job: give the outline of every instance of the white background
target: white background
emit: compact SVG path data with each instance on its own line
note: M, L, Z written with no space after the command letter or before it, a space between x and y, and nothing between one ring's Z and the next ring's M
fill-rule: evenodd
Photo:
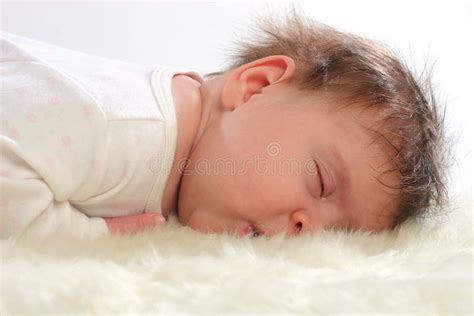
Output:
M1 29L7 31L89 53L132 62L160 65L164 64L192 68L202 73L217 71L224 65L226 50L233 39L245 33L254 13L265 13L288 4L283 3L245 2L159 2L155 1L139 2L38 2L3 2L1 4ZM472 78L473 72L473 7L471 1L334 1L327 0L301 2L302 8L316 19L329 25L385 42L405 56L407 61L421 71L426 61L434 64L434 83L441 101L446 102L450 135L456 143L454 152L456 159L452 172L451 191L455 196L472 201L472 184L473 104L471 95L474 89Z

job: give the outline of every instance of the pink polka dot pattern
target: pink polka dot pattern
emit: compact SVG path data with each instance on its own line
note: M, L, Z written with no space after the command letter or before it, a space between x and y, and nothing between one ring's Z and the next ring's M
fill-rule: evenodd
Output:
M27 118L30 123L36 123L38 120L36 115L30 113L30 114L27 115Z
M57 97L53 97L51 101L51 105L55 107L59 107L61 106L61 102L59 98Z
M45 157L45 161L48 166L52 166L54 165L54 161L53 157L49 156L47 157Z
M17 87L13 89L14 92L18 94L26 93L24 92L26 91L25 87L21 86L19 87Z
M18 231L21 227L21 225L19 221L15 221L13 225L15 230Z
M8 177L10 176L10 172L6 170L0 170L0 176L4 177Z
M58 79L54 76L50 76L52 77L46 78L46 82L48 83L51 88L53 88L57 86L58 86Z
M120 179L123 180L128 176L128 172L127 170L123 170L121 174Z
M83 108L83 112L86 117L88 117L92 115L93 113L93 107L90 105L85 105Z
M18 130L16 129L11 129L9 134L11 138L17 141L20 140L21 136Z
M94 175L98 175L100 171L100 166L99 162L95 159L93 160L92 160L91 164L92 172Z
M0 197L0 207L6 207L9 203L8 199L4 197Z
M70 147L72 144L72 140L69 135L66 135L62 136L61 140L64 147Z

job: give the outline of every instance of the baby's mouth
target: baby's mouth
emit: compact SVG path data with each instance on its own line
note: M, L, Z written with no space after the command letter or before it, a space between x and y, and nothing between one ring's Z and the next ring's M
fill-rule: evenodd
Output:
M264 235L264 231L257 226L256 224L251 223L247 223L238 229L238 232L239 236L243 236L258 237Z

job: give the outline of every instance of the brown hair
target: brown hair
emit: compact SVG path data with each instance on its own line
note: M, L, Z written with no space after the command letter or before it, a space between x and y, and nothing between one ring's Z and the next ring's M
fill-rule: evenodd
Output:
M322 90L332 92L348 104L364 104L383 114L383 132L378 128L378 135L394 150L395 154L392 159L394 167L381 173L397 172L401 180L397 187L390 187L399 191L399 205L398 212L392 216L391 229L398 227L409 218L435 214L443 208L447 199L445 177L447 150L444 134L444 116L436 102L431 83L431 71L427 71L417 80L405 63L401 62L394 52L382 44L350 33L340 31L305 17L294 8L281 19L277 16L260 18L254 35L250 39L238 41L232 51L231 64L225 72L255 60L272 55L286 55L294 59L296 66L295 77L291 80L302 90Z

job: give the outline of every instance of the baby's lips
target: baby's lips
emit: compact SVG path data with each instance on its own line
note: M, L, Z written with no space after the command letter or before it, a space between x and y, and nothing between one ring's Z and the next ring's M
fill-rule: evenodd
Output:
M245 236L249 235L253 232L253 228L251 224L245 224L245 225L239 228L238 231L238 232L240 236Z
M246 236L254 234L256 232L260 233L258 234L260 235L264 235L264 232L254 224L247 223L242 226L238 228L238 234L241 236Z

